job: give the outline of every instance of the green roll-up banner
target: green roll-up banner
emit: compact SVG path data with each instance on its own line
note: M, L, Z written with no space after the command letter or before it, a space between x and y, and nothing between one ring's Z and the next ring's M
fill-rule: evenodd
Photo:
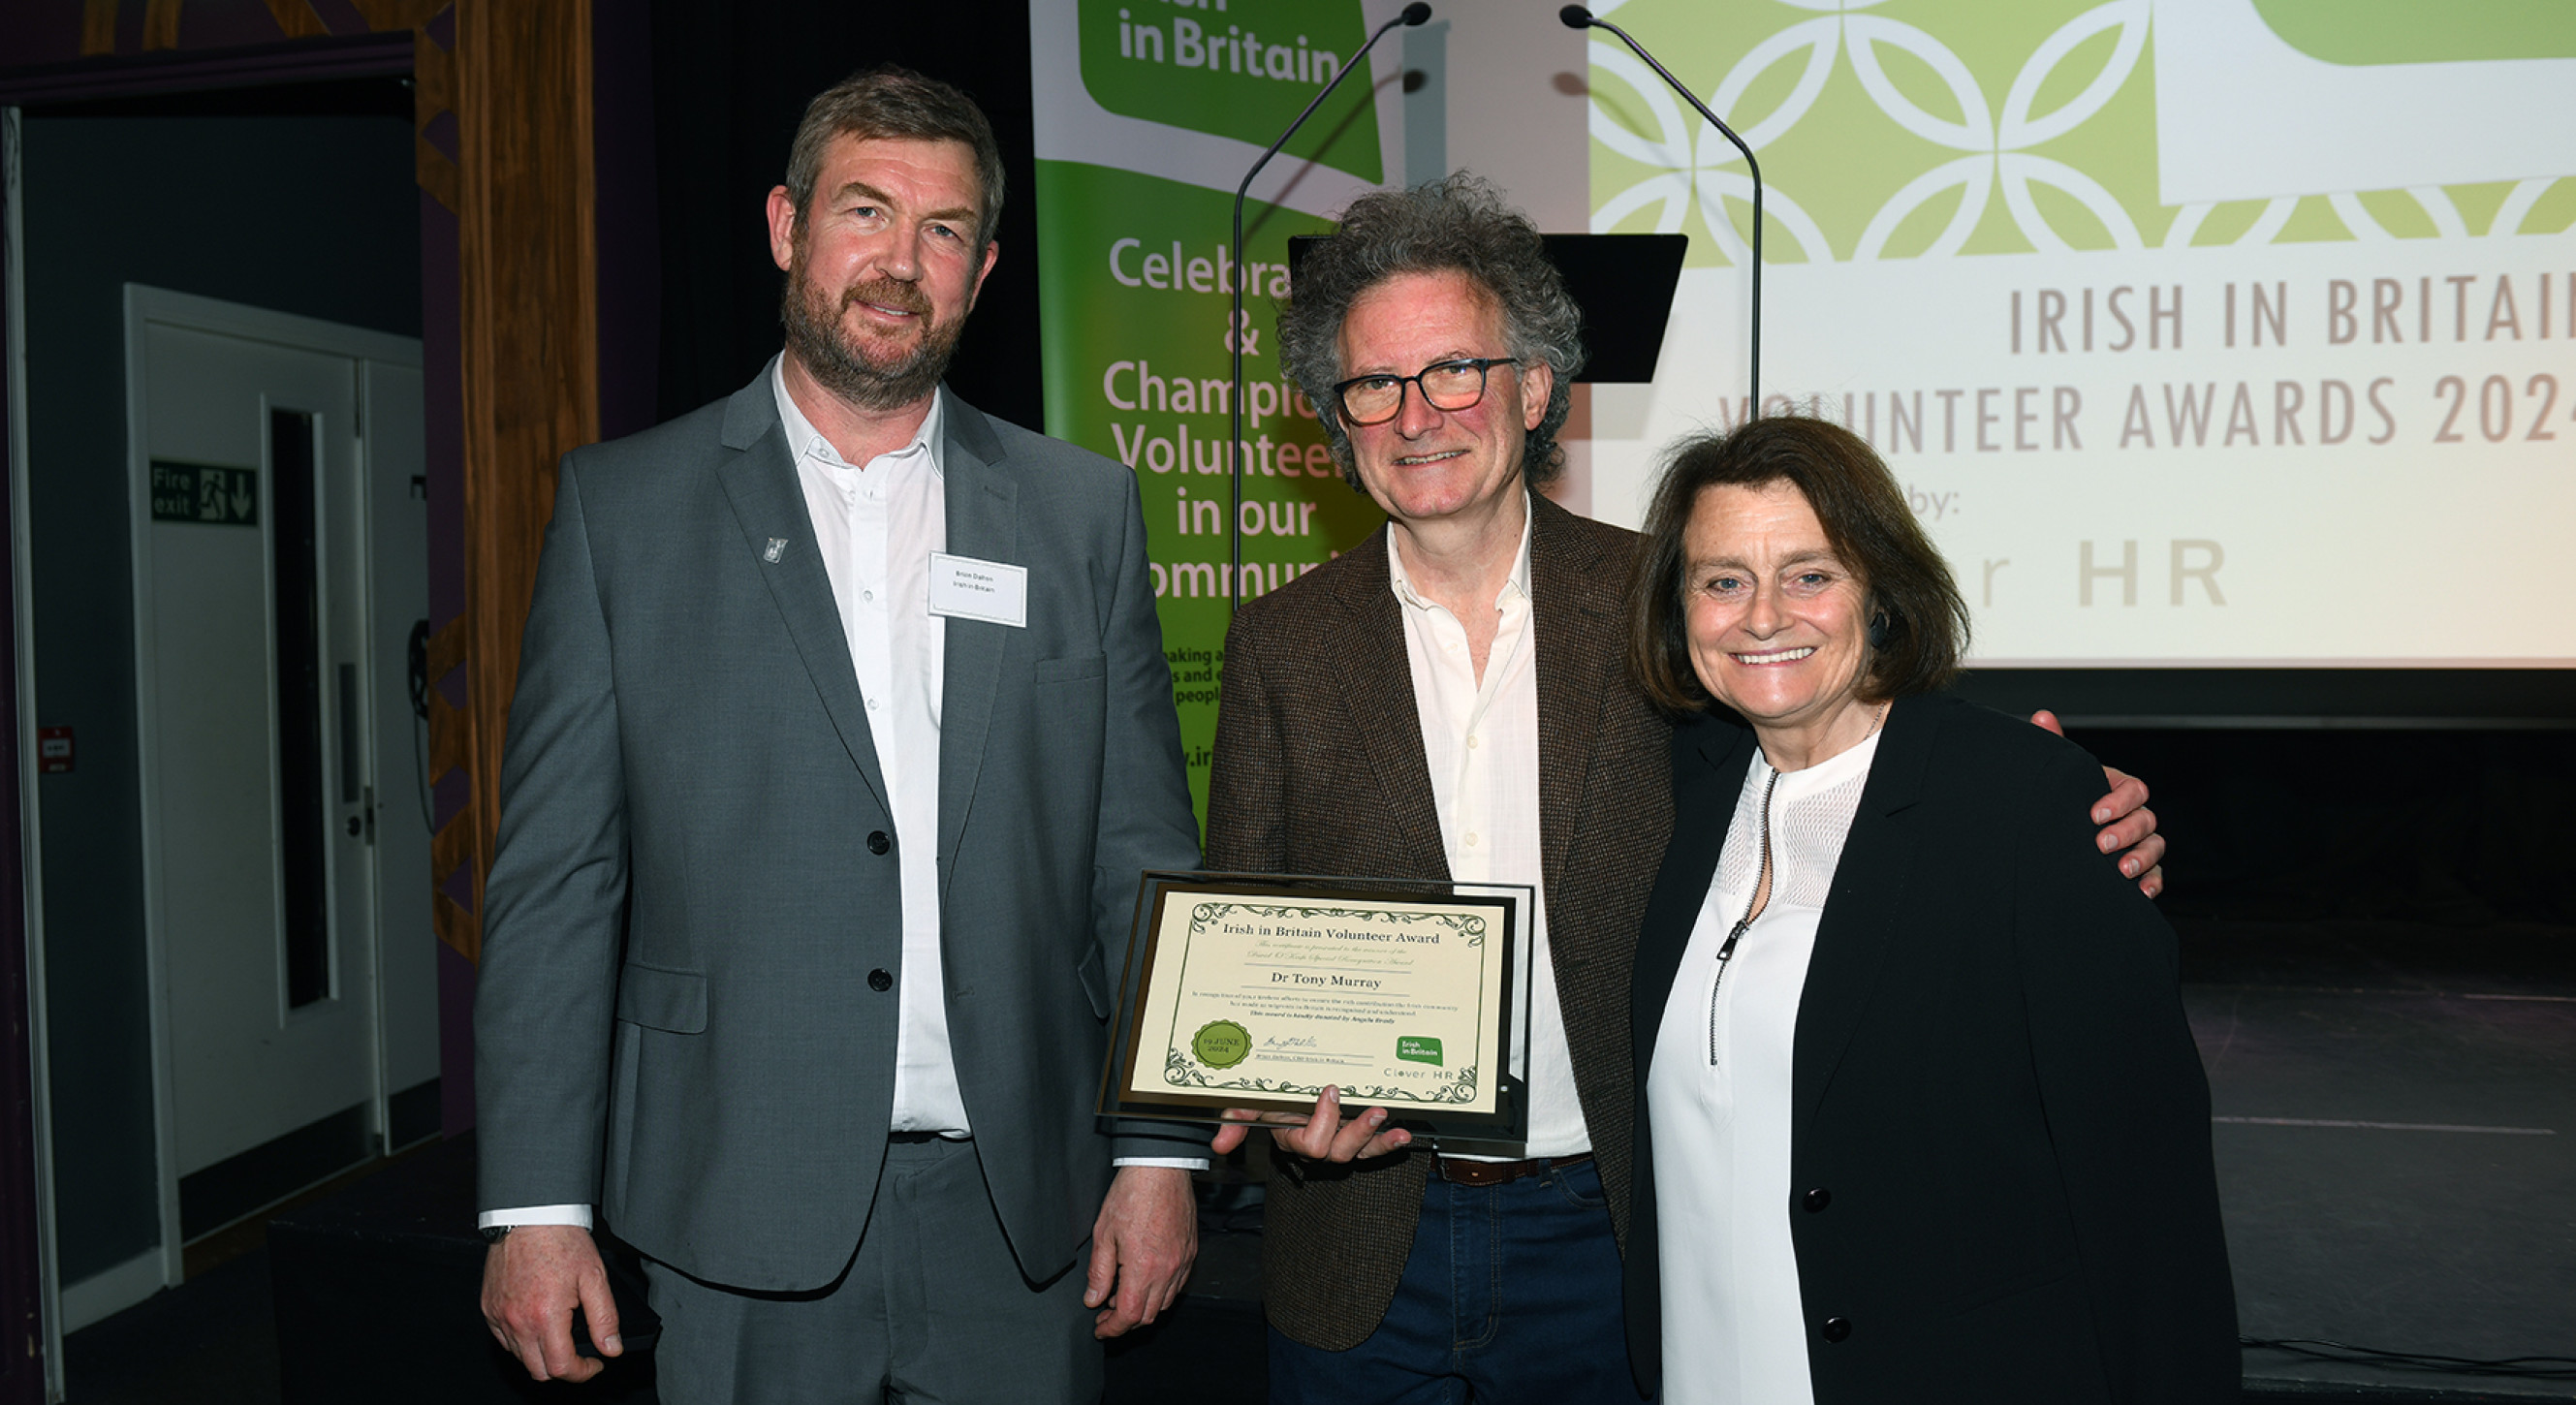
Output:
M1400 65L1382 44L1373 66L1353 73L1264 171L1250 193L1240 270L1230 250L1232 193L1255 160L1395 6L1342 0L1056 0L1031 7L1046 432L1127 463L1139 476L1157 596L1194 795L1203 810L1231 600L1262 595L1360 542L1384 519L1371 502L1339 480L1311 405L1288 383L1275 350L1276 309L1287 293L1286 240L1331 229L1328 214L1397 173L1401 157ZM1231 406L1231 290L1240 272L1246 297L1242 507L1232 513L1226 451ZM1242 533L1242 578L1235 579L1230 524Z

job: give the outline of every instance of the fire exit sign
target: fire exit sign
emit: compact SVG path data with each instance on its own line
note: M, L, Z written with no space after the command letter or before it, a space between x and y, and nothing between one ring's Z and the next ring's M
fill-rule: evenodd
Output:
M150 465L152 518L157 521L253 526L258 524L258 489L255 469L155 460Z

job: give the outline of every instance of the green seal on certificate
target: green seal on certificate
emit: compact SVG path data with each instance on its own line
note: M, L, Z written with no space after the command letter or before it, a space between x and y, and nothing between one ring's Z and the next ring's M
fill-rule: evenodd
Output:
M1220 1069L1229 1068L1243 1061L1249 1054L1251 1045L1248 1031L1240 1024L1230 1020L1216 1020L1205 1025L1197 1031L1191 1042L1191 1051L1200 1062L1211 1068Z

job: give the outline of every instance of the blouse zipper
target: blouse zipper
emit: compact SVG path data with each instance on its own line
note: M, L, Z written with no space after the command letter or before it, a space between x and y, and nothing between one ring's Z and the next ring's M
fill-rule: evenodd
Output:
M1710 1000L1709 1035L1709 1064L1713 1068L1719 1065L1719 996L1725 971L1738 942L1758 914L1755 904L1764 897L1771 871L1772 859L1769 819L1772 797L1781 773L1773 769L1765 786L1760 817L1761 837L1760 866L1755 887L1748 899L1744 914L1735 924L1716 955Z

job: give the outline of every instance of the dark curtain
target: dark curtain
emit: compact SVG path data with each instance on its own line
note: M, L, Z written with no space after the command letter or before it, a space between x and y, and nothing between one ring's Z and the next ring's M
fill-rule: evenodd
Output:
M2161 828L2175 848L2164 909L2173 917L2276 921L2363 919L2465 927L2501 922L2576 923L2576 886L2567 883L2567 855L2576 848L2576 817L2566 799L2576 788L2576 730L2078 729L2071 737L2103 760L2147 779Z
M753 6L702 0L655 0L652 6L653 100L662 268L658 410L665 420L740 389L780 346L777 306L783 277L769 257L763 214L767 192L781 181L796 125L810 97L856 70L891 61L954 84L980 103L996 130L1010 180L998 234L1002 254L973 313L949 376L951 387L980 410L1031 428L1042 428L1028 0L900 5L829 0L768 0Z

